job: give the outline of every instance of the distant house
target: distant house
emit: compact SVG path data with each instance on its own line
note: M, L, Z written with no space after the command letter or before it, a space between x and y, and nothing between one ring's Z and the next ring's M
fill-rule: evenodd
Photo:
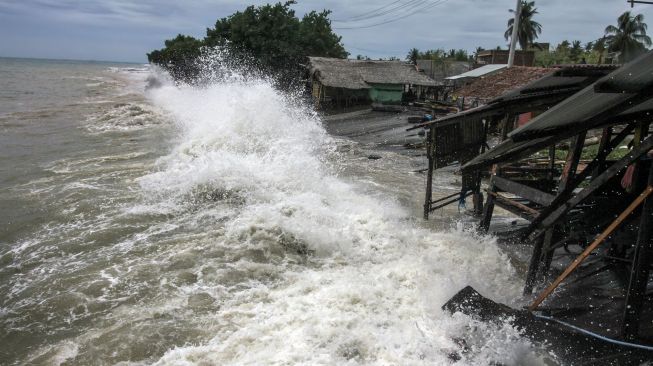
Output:
M418 94L424 89L436 86L437 82L416 70L415 66L399 61L386 61L356 60L318 57L309 57L309 74L311 85L311 93L316 105L321 106L329 105L346 106L373 102L377 103L400 104L406 93Z
M422 60L417 60L417 66L420 72L422 72L437 82L443 82L446 77L457 75L465 72L471 70L472 66L470 62L464 61L436 60L424 59Z
M508 50L485 50L477 53L476 58L476 63L480 65L499 64L508 64L509 52ZM535 58L535 51L527 51L517 50L515 53L514 66L533 66Z

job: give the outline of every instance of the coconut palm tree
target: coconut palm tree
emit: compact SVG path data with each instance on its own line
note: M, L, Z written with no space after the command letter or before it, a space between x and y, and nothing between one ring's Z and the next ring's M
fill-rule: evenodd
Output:
M618 17L617 26L609 25L605 30L605 37L609 52L620 52L620 61L625 62L629 61L641 54L645 52L652 43L650 37L646 35L647 24L643 22L644 16L641 14L633 16L628 10Z
M606 47L606 37L602 37L596 41L595 42L593 46L593 51L597 52L599 56L597 63L601 64L603 59L603 55L605 51Z
M521 49L526 50L538 36L541 32L542 28L540 24L532 19L535 14L538 14L537 8L535 8L535 2L522 1L521 11L517 38ZM513 28L514 18L509 18L507 25L508 27L504 35L505 39L507 40L511 37ZM511 9L510 12L514 13L516 11Z

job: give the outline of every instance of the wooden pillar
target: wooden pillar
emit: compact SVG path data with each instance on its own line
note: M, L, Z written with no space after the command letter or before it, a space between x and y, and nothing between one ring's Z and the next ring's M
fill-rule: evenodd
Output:
M605 161L611 150L609 149L613 131L613 127L608 127L603 130L601 140L599 144L598 152L597 156L598 164L592 173L592 176L596 176L605 169Z
M488 189L487 199L483 208L483 213L482 218L479 224L479 232L488 232L494 208L495 194L497 189L492 178L491 180ZM506 115L502 123L501 130L501 141L505 140L508 134L512 129L514 125L514 115ZM500 175L500 169L499 165L495 164L492 167L491 176Z
M638 235L631 270L629 285L626 293L625 308L622 326L622 335L627 340L632 340L636 338L639 330L640 316L646 293L650 269L650 265L653 259L653 242L652 238L653 224L653 198L649 197L644 203L641 215ZM651 162L648 180L648 185L653 185L653 162Z
M432 184L434 165L434 147L432 146L434 142L433 131L429 128L426 132L426 139L427 167L427 176L425 197L424 208L424 219L428 220L431 209L432 195Z
M557 229L556 225L552 225L544 231L544 235L540 235L535 242L529 265L525 286L523 291L524 295L528 295L532 293L533 288L538 278L538 272L541 274L539 278L545 278L548 272L553 253L550 248L553 240L555 230ZM586 132L583 132L572 139L558 187L558 192L565 192L574 179L584 144ZM540 269L540 263L545 265Z

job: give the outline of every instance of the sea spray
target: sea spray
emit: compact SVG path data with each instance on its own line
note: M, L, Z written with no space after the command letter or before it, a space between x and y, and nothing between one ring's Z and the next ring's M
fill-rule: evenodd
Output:
M17 169L0 192L0 198L13 204L4 219L11 224L0 249L0 353L3 364L354 364L450 364L459 357L458 364L536 364L536 351L507 323L484 324L461 314L446 314L439 307L466 284L494 300L519 306L520 281L492 238L455 228L445 233L426 229L395 196L397 178L377 171L374 177L367 176L371 162L343 149L357 143L327 134L319 118L296 92L279 92L274 81L232 66L223 54L207 52L204 67L215 74L191 85L173 82L151 68L148 89L145 71L116 69L105 72L96 65L38 64L34 72L6 72L28 86L36 76L55 81L66 75L89 74L76 81L73 96L92 94L95 102L66 100L38 113L43 121L36 130L32 112L5 121ZM406 168L388 151L380 162L399 172ZM52 101L69 92L70 85L48 81L57 92ZM402 175L411 186L419 187L419 176ZM95 86L98 75L112 81Z
M354 178L340 177L337 142L325 132L317 115L288 95L277 90L269 80L240 74L234 69L224 70L223 53L213 58L205 57L208 82L201 85L166 85L149 91L152 102L171 114L179 129L179 138L171 154L160 160L160 170L139 180L145 192L164 200L173 200L180 206L199 203L188 198L197 194L231 202L233 210L224 224L224 241L230 246L261 250L268 263L283 267L270 282L263 278L254 278L228 303L211 315L216 323L225 324L225 329L204 345L172 349L157 363L166 364L205 362L220 364L320 364L361 363L384 364L447 364L460 348L453 339L467 338L472 351L462 356L468 364L536 362L527 342L521 339L519 332L509 327L483 325L459 314L451 318L439 308L452 294L467 284L496 300L511 303L517 297L519 289L507 259L490 239L459 230L448 233L436 233L417 227L393 199L382 200L364 191ZM308 257L308 262L291 262L273 259L276 246ZM249 258L234 264L246 271L252 264Z

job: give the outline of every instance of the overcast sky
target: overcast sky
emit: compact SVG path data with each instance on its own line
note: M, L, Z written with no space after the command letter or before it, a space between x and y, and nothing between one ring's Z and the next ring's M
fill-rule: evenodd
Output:
M0 0L0 56L146 62L146 52L163 47L163 40L181 33L203 38L207 27L212 27L216 20L252 4L258 5L269 1L193 0ZM516 0L332 0L318 1L300 0L293 7L300 16L311 10L332 9L333 26L351 55L363 54L373 58L395 56L404 58L408 49L462 48L472 51L478 46L489 48L506 45L503 35L509 15L508 9L514 8ZM534 19L542 24L543 31L538 40L555 44L564 39L578 39L584 43L599 38L608 24L615 24L618 16L631 7L625 0L535 0L539 12ZM632 12L644 14L645 20L653 26L653 5L636 5Z

